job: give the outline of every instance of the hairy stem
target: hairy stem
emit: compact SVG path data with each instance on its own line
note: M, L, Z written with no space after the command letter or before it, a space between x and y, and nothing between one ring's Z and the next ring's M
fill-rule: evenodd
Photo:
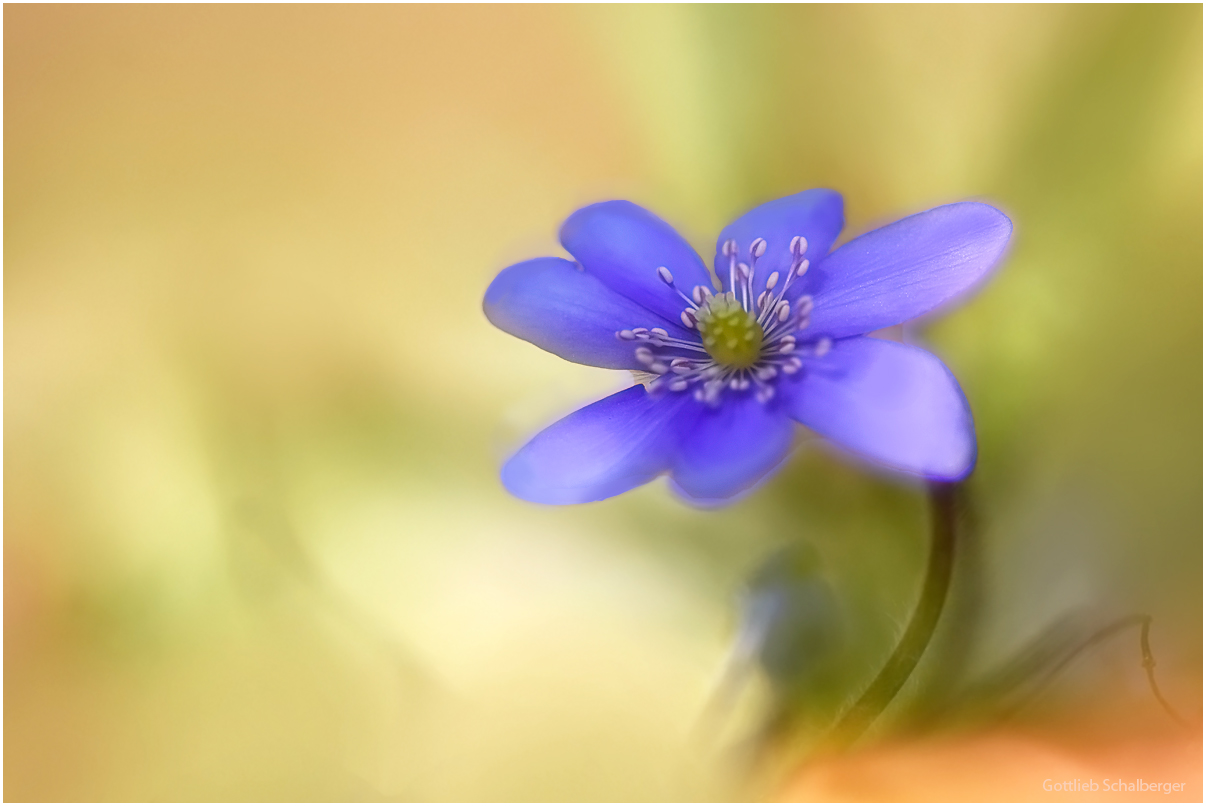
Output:
M929 489L932 535L928 562L920 598L907 627L891 655L876 677L859 699L838 720L824 744L829 750L840 750L854 743L882 713L910 676L929 645L945 603L951 580L957 539L956 484L931 483Z

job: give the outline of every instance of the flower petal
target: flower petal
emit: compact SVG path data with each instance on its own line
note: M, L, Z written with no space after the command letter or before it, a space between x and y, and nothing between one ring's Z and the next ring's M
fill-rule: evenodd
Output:
M588 274L572 262L561 258L545 257L516 264L501 271L486 291L483 308L488 319L500 329L570 361L599 367L623 369L644 369L634 356L635 344L617 339L616 332L638 326L661 326L680 338L691 338L687 330L653 315L642 307L612 291L597 278Z
M584 503L609 498L646 483L668 468L680 433L673 423L688 395L655 396L646 392L643 386L636 385L576 411L543 430L517 452L502 468L502 481L507 490L518 497L535 503L554 504Z
M806 288L815 300L808 335L826 335L835 338L864 334L918 317L965 291L986 275L1003 253L1013 226L1002 212L986 204L965 202L942 206L906 218L863 235L843 245L808 272Z
M714 266L724 290L729 290L730 260L722 254L723 243L732 238L738 245L738 262L750 263L749 250L754 239L761 238L767 241L766 251L755 265L754 289L756 295L765 289L765 284L772 272L780 272L779 288L784 281L793 261L789 246L794 236L804 236L807 241L806 257L814 264L826 255L844 225L843 198L836 191L818 188L809 190L760 205L728 225L719 236ZM799 287L800 280L794 280L795 287Z
M722 503L752 489L782 463L791 450L795 425L776 401L765 404L757 402L752 393L740 395L725 393L718 407L712 408L691 400L695 415L688 434L680 446L672 470L673 485L676 491L693 502L704 506Z
M906 345L861 336L835 342L825 357L809 359L800 378L781 385L791 415L824 437L879 463L938 480L958 480L970 473L976 461L976 441L972 414L958 383L943 363L929 352Z
M713 286L704 264L694 250L672 227L650 212L628 201L607 201L585 207L573 213L563 225L560 234L561 243L588 272L614 291L672 322L677 322L686 303L659 278L658 267L666 267L671 272L677 286L689 296L696 285Z

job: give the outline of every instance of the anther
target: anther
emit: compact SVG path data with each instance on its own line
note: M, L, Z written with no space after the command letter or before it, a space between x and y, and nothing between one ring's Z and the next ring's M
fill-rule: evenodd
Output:
M686 389L689 383L688 379L682 378L677 378L669 382L668 389L675 392L680 392Z
M811 263L807 260L803 260L800 264L796 271L796 277L802 277L806 273Z
M635 350L635 357L639 362L648 366L654 362L654 357L652 351L646 347L640 347Z
M736 254L737 244L735 240L729 239L724 242L722 246L722 256L730 257Z
M635 336L632 330L625 329L617 332L616 334L619 339L627 341L635 340Z
M766 285L766 290L769 291L773 289L777 285L779 278L779 272L772 272L772 273L767 280Z
M779 303L777 317L781 323L786 321L790 315L790 302L785 300Z
M756 400L760 403L765 403L773 398L775 390L773 386L761 386L756 393Z
M751 244L749 251L752 258L756 259L759 258L764 254L767 247L767 242L761 238L756 238Z
M689 329L695 329L697 322L696 317L689 311L684 310L680 314L680 318L684 325Z
M792 357L789 361L784 364L782 372L789 375L795 373L802 367L802 363L798 357Z
M662 338L669 338L668 332L664 329L659 327L655 327L650 330L651 335L656 336Z
M807 240L802 236L796 236L791 239L790 248L792 254L798 257L803 255L807 249Z
M750 275L750 268L747 264L743 263L738 263L737 268L739 275L743 280L747 279Z
M657 268L657 272L661 280L668 285L673 285L674 279L672 274L665 266Z
M829 337L824 337L817 342L815 350L816 356L821 357L828 353L832 346L832 341Z

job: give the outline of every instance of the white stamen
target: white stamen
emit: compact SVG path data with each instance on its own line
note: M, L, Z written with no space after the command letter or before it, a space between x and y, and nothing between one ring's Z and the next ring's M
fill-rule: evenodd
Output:
M764 279L764 290L756 291L754 281L757 262L769 249L766 240L758 237L749 245L749 263L737 261L737 243L732 239L722 242L721 251L729 259L729 283L726 291L718 292L706 285L692 286L689 295L676 285L671 271L663 266L657 269L658 277L685 301L686 308L680 311L680 321L691 333L674 332L665 327L623 329L615 332L617 339L637 342L634 358L652 374L646 384L650 390L691 391L695 399L713 407L720 405L725 393L752 390L760 404L775 398L777 376L797 374L805 368L800 356L824 356L833 345L829 338L801 340L797 332L806 328L814 300L807 294L797 296L788 290L808 268L809 262L802 257L808 243L799 235L791 242L792 262L787 271L773 271ZM740 368L718 363L709 352L723 342L731 349L736 349L740 336L702 331L710 317L727 307L737 305L751 316L763 334L754 365ZM752 342L753 332L743 337Z
M655 344L658 346L667 346L696 352L706 354L706 349L697 342L690 341L671 337L666 339L660 340Z

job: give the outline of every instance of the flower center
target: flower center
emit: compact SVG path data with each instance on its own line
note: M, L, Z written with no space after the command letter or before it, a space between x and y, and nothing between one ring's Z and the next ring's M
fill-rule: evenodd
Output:
M801 335L807 328L813 299L805 294L788 295L788 289L809 267L804 236L796 236L790 240L790 266L782 278L779 271L772 271L761 292L755 287L756 264L767 248L766 240L758 237L749 245L749 264L738 260L738 244L731 239L723 244L722 255L729 259L728 290L717 294L708 286L695 286L689 295L677 286L668 267L656 268L658 278L687 305L679 314L687 339L659 327L636 327L615 332L619 340L638 343L633 355L653 378L648 384L650 391L665 390L676 393L693 389L695 398L715 407L724 389L740 395L751 391L759 402L766 403L774 397L778 375L793 375L804 367L801 356L823 356L832 343L827 337L809 339Z
M736 369L747 369L758 362L764 338L762 325L732 297L727 294L710 297L695 313L703 344L708 354L721 366Z

